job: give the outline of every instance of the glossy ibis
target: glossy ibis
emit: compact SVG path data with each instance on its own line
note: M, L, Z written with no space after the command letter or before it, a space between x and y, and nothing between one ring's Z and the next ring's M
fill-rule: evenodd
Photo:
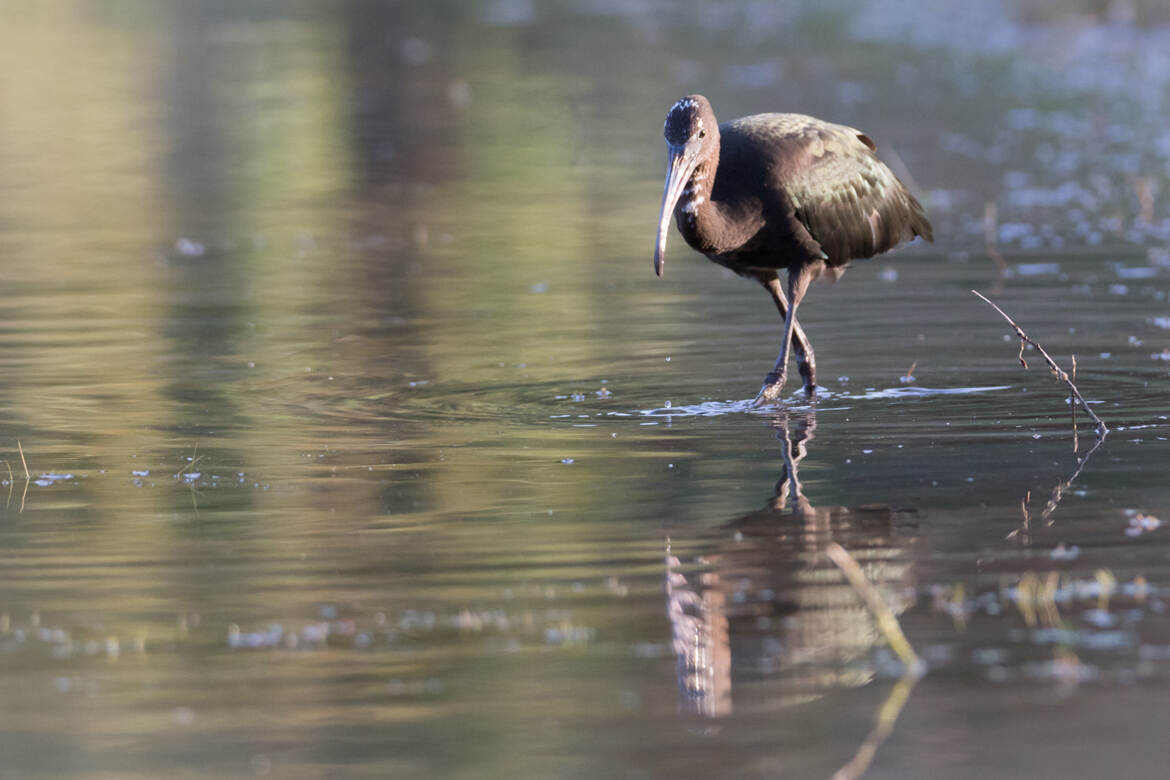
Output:
M837 280L851 259L872 257L919 235L932 241L932 229L919 202L876 155L874 142L857 130L799 114L773 113L754 115L719 124L707 98L693 94L672 105L663 129L668 146L668 169L656 241L655 272L663 274L666 237L672 212L686 243L715 262L762 284L769 291L785 323L779 357L755 400L757 405L775 401L785 383L790 342L808 394L815 389L815 354L794 314L812 280L821 277ZM787 270L787 299L779 281L779 271Z

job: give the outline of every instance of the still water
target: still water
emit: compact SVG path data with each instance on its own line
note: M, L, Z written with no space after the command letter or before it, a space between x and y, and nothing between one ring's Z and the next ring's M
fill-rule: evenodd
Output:
M1169 19L1155 4L916 3L622 4L472 3L4 3L0 17L0 777L831 777L1152 777L1164 774L1170 674L1170 442L1170 244ZM825 384L819 398L755 412L746 405L775 356L780 325L764 292L694 255L672 234L667 278L654 279L650 260L664 165L661 119L677 96L701 90L724 118L765 110L797 110L862 127L913 181L939 240L855 265L837 285L815 285L801 310ZM1113 432L1099 444L1081 414L1076 451L1066 393L1032 350L1024 371L1011 330L971 289L987 292L1068 369ZM831 541L848 549L898 620L926 673L908 677L859 596L825 555Z

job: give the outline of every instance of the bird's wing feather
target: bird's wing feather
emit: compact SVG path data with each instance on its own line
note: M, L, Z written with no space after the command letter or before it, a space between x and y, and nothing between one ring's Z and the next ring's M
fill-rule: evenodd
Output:
M773 187L794 216L826 254L828 265L842 265L851 259L870 257L920 235L931 241L933 232L920 204L874 152L873 142L859 131L797 114L775 114L748 118L751 125L747 132L758 140L769 162L768 185Z

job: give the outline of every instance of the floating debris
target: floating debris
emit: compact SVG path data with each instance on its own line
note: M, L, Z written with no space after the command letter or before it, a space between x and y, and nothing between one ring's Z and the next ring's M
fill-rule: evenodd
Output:
M1061 265L1058 263L1023 263L1015 266L1014 270L1017 275L1023 276L1058 275L1061 271Z
M1128 518L1128 526L1125 530L1125 535L1134 537L1157 530L1161 525L1161 520L1140 510L1128 509L1124 511Z
M73 474L64 474L46 473L40 475L38 479L34 480L33 484L42 487L46 487L58 482L76 479Z
M175 241L174 249L181 255L187 257L200 257L204 255L206 251L205 245L201 243L185 237L181 237Z
M1142 267L1118 267L1114 269L1120 279L1147 279L1155 277L1159 274L1159 269L1151 267Z

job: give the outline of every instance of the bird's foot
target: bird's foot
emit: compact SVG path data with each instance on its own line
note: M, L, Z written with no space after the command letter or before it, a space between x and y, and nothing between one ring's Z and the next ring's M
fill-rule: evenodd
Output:
M773 374L769 374L766 378L763 386L753 401L753 406L757 408L775 403L779 398L786 380L785 375L777 376Z
M757 408L776 403L779 399L787 378L783 376L778 377L771 374L766 379L761 389L753 401L753 406ZM807 381L803 385L805 396L809 399L814 399L816 395L816 383Z
M803 362L798 362L798 366L806 395L810 397L814 394L816 386L815 370L811 363L807 361Z

